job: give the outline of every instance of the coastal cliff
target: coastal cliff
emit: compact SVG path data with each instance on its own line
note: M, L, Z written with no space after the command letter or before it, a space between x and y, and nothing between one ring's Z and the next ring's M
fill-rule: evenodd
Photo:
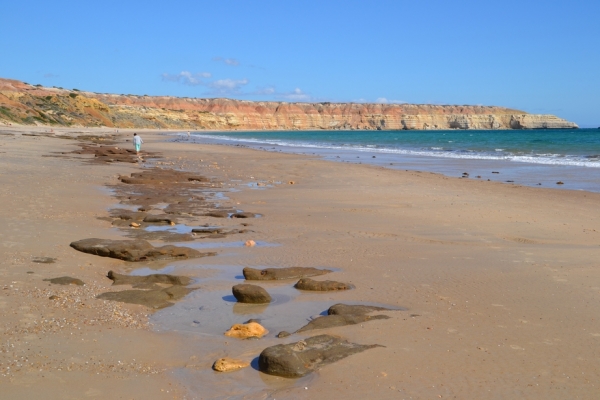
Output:
M484 129L544 129L579 128L576 124L552 115L529 114L525 112L501 107L487 106L345 103L298 103L247 101L218 98L210 99L104 94L27 84L18 80L0 79L0 122L37 125L78 126L102 126L120 128L180 129L185 130L399 130Z

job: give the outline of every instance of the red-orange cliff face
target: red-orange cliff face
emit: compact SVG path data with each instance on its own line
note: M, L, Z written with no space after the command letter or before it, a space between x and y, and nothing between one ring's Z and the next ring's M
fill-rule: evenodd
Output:
M576 128L577 125L552 115L536 115L501 107L485 106L337 103L305 103L259 102L224 99L199 99L156 96L113 95L35 86L14 80L0 79L0 121L30 124L48 124L166 129L255 130L290 130L377 129L386 130L409 129L525 129L548 128Z

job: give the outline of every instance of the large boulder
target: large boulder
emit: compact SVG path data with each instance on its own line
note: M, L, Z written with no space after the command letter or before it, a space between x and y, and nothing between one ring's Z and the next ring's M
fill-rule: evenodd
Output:
M273 375L289 378L298 378L306 375L325 365L330 364L354 354L373 348L383 346L377 345L362 345L349 342L340 338L328 335L320 335L305 339L295 343L275 345L264 349L259 356L258 365L261 372Z
M333 271L325 269L320 269L309 267L297 267L275 268L268 268L261 270L248 267L243 268L243 274L246 280L272 280L295 279L326 274Z
M271 302L271 297L265 289L259 286L248 284L239 284L232 287L232 292L237 301L241 303L251 303L262 304Z
M340 282L325 280L327 281L316 281L309 278L301 278L294 286L294 287L301 290L312 291L330 291L347 290L355 288L350 284Z
M147 261L163 259L184 259L215 255L215 252L202 253L194 249L169 245L160 247L154 247L148 241L139 239L133 240L112 240L106 239L91 238L73 242L69 245L75 249L82 252L105 257L109 257L129 261Z

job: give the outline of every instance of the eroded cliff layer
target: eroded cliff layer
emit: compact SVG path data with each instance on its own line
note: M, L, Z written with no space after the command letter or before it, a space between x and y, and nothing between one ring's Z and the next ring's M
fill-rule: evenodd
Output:
M74 126L104 126L108 127L201 130L310 130L359 129L363 130L436 129L505 129L578 128L576 124L552 115L529 114L522 111L492 106L337 103L298 103L247 101L224 99L209 99L103 94L30 85L16 80L0 79L0 121L8 123Z

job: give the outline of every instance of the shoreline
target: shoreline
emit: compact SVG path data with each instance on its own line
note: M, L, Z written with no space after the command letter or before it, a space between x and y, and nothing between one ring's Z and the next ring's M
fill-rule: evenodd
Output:
M264 215L251 221L251 239L279 246L233 247L195 263L169 263L176 269L203 279L216 276L194 295L149 318L157 323L171 311L183 316L177 323L191 323L190 307L208 302L209 293L230 290L232 278L217 276L221 269L236 278L243 266L274 267L295 265L336 268L336 272L323 278L352 282L357 289L338 293L293 295L276 307L291 310L286 321L275 320L282 313L266 314L265 325L299 327L314 312L332 303L374 302L409 309L388 314L391 319L326 330L359 343L375 343L387 346L350 357L320 370L301 386L254 387L255 392L243 395L308 398L315 395L360 398L375 393L379 398L455 396L462 397L516 396L534 398L589 396L598 391L593 382L600 376L594 351L600 329L593 319L599 310L597 303L600 274L596 267L600 236L599 193L503 185L493 182L449 178L442 175L385 169L368 165L332 163L309 156L258 151L244 148L164 142L164 134L132 129L145 135L143 150L161 152L169 167L194 170L230 185L221 203ZM0 177L6 189L0 193L3 201L18 192L14 207L26 207L25 201L41 195L39 207L63 207L50 220L40 219L33 207L24 215L4 209L3 243L14 242L20 255L59 255L60 272L76 272L87 282L111 283L103 277L107 270L130 271L143 266L73 252L65 241L109 234L119 237L105 221L96 219L113 200L106 195L88 194L90 185L114 182L116 176L138 168L124 163L95 166L38 156L67 147L64 142L42 137L19 137L23 145L12 144L1 134L0 150L24 158ZM268 337L251 343L226 343L222 336L213 334L208 355L191 361L188 353L200 354L205 338L200 328L188 326L192 333L142 333L137 330L84 328L97 340L79 351L97 352L101 343L127 347L114 341L120 334L135 339L138 352L157 341L168 348L167 353L146 355L169 372L158 383L143 385L150 398L169 398L173 394L158 391L161 384L171 384L191 399L199 381L212 383L209 393L224 393L235 379L260 381L262 375L252 369L219 376L208 369L218 355L254 357L261 347L290 340ZM112 394L134 393L145 378L121 371L127 378ZM5 283L17 276L24 286L36 284L18 275L35 264L14 264L3 271ZM60 235L46 235L36 241L15 229L33 227L40 233L53 231L60 224ZM64 374L89 386L97 386L100 378L84 375ZM53 336L46 339L49 353L64 338ZM29 182L14 179L27 168L35 179ZM37 377L36 390L58 390ZM48 299L33 298L26 307L37 307ZM144 313L143 307L124 305L125 309ZM266 289L288 291L279 282ZM12 309L11 298L1 310ZM15 318L22 318L29 310L21 310ZM37 274L51 277L49 269ZM11 388L17 390L20 383L13 381ZM64 190L64 182L76 183ZM244 316L232 316L241 323Z
M242 139L226 140L222 139L201 137L190 140L183 134L176 137L173 141L194 144L213 144L229 146L241 146L269 152L281 152L300 155L317 156L325 160L344 163L367 164L394 170L419 171L438 173L449 177L488 180L532 187L543 187L564 190L582 190L592 192L600 192L600 182L594 173L594 168L588 166L558 165L517 161L468 158L438 157L431 155L401 154L391 154L375 150L334 149L330 148L308 147L259 142ZM173 132L166 136L174 136Z

